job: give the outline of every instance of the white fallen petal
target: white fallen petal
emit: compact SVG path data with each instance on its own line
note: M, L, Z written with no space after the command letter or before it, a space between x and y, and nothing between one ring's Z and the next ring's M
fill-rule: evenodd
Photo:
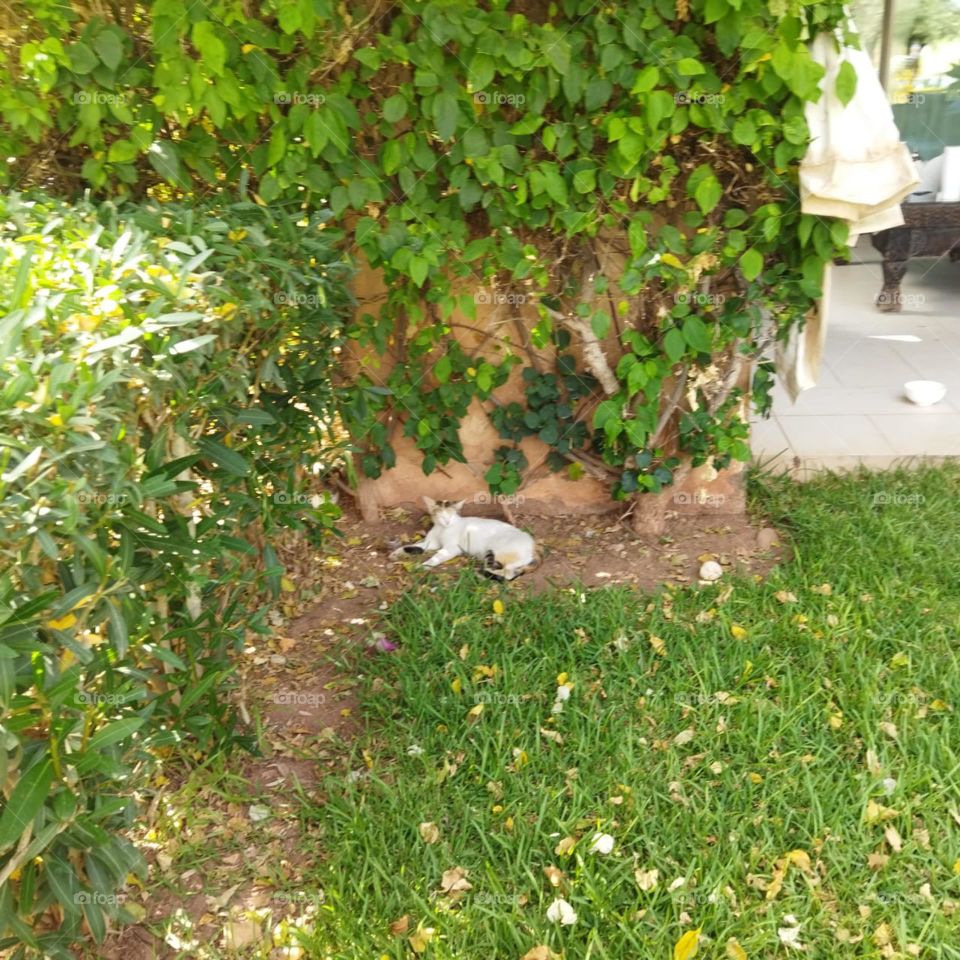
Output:
M593 842L590 848L589 852L593 853L597 853L605 855L610 853L614 849L615 843L614 837L608 834L596 833L593 838Z
M551 922L558 923L562 925L572 925L576 923L578 918L576 913L570 904L565 899L557 899L552 902L547 911L547 920Z

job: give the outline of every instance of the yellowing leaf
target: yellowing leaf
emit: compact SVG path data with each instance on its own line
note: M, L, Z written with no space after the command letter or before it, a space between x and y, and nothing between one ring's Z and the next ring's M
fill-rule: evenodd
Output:
M696 953L699 945L701 928L695 930L689 931L681 936L674 946L673 953L673 960L690 960Z
M733 624L730 629L733 637L739 640L745 639L748 635L747 631L741 625Z
M810 858L807 852L801 849L793 849L785 855L785 859L791 864L795 865L805 872L812 873L812 866Z
M418 927L417 931L409 937L409 942L415 953L421 954L425 952L428 944L435 934L435 928Z
M467 712L467 722L476 722L482 713L485 705L482 703L478 703Z
M903 652L899 652L893 656L890 661L890 666L893 668L901 668L908 667L910 664L909 656Z
M953 866L952 868L955 875L960 875L960 858L954 862Z
M462 693L462 684L461 679L458 677L451 682L451 689L458 695Z
M69 612L67 615L61 618L48 620L45 625L49 628L59 630L64 630L68 629L76 624L77 620L76 616Z
M751 772L749 775L749 778L753 784L759 784L763 782L763 776L755 772Z
M726 944L726 955L729 960L748 960L748 955L739 943L736 938L730 938Z
M649 641L655 653L660 656L666 656L666 645L663 639L655 635L650 634Z
M880 805L873 800L869 800L867 806L865 813L865 819L867 823L875 823L894 818L899 815L897 810Z
M493 602L493 610L495 614L499 616L503 614L505 609L503 602L499 598Z
M673 267L681 269L683 268L681 261L673 254L668 252L661 255L660 260L661 262Z
M565 837L555 846L555 854L559 856L568 855L573 849L576 843L576 839L573 837Z

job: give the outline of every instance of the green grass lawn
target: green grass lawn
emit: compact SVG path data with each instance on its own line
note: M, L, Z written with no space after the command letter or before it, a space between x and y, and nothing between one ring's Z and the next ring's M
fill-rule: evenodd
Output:
M756 483L753 503L792 539L784 564L764 580L730 580L642 597L622 588L525 596L474 577L411 573L411 592L385 614L385 630L399 649L376 659L364 680L365 734L356 745L352 775L324 782L325 803L302 810L319 858L306 886L325 895L307 953L312 957L412 957L517 960L541 944L568 958L669 958L683 933L702 927L698 957L717 958L751 956L960 958L960 662L960 470L947 468L819 480L802 486L769 478ZM572 925L551 922L547 909L561 896L578 916ZM443 894L444 873L461 867L471 888ZM614 840L609 854L590 851L598 832ZM559 683L571 686L560 712L554 712Z

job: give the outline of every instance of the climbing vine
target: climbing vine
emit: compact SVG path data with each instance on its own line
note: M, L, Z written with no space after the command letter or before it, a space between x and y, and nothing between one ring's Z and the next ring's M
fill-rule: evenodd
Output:
M482 404L502 440L485 477L493 492L515 492L531 467L519 443L534 436L549 447L548 468L609 478L615 498L661 489L683 465L747 457L744 387L763 410L769 405L770 368L763 351L808 313L819 295L823 265L844 249L846 227L800 213L796 172L809 140L803 106L816 97L823 72L805 45L815 31L843 29L843 4L771 0L658 0L643 4L579 0L384 2L336 6L328 0L268 0L253 14L237 0L111 8L111 19L78 13L50 0L38 0L23 11L26 40L3 51L0 146L19 161L5 175L67 189L83 181L99 192L132 196L247 191L259 202L329 208L347 246L383 279L386 297L358 314L349 336L362 360L345 366L339 389L343 421L355 439L361 472L372 477L394 465L399 435L415 442L427 473L464 455L457 428L473 402ZM497 390L520 376L524 401L501 402ZM842 100L853 95L851 71L845 65L836 84Z

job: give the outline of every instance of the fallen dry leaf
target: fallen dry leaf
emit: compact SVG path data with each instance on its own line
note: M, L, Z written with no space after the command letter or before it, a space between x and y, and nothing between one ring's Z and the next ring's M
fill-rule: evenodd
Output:
M799 941L800 929L800 925L795 926L787 926L778 928L778 937L784 945L797 950L804 950L807 948ZM796 919L790 915L784 918L785 922L791 922L796 923Z
M889 855L882 853L875 852L868 855L868 868L874 871L877 871L883 868L888 862L890 858Z
M888 924L884 922L877 927L872 936L875 945L879 947L883 947L888 945L892 942L893 934L892 928Z
M432 822L422 822L419 826L419 833L422 840L427 844L434 844L440 841L440 831L436 824Z
M881 731L891 738L896 740L898 737L898 731L896 725L890 722L882 722L878 725Z
M223 930L224 945L227 950L236 951L261 941L264 935L258 922L251 920L231 920L226 923Z
M397 920L393 922L388 926L391 933L396 936L401 936L407 932L409 928L409 923L410 919L409 915L405 914Z
M554 865L548 865L543 868L543 871L552 887L558 887L565 878L563 872Z
M634 872L635 879L638 886L643 892L649 892L653 890L657 887L659 880L659 869L643 870L638 868Z
M678 747L683 746L693 740L695 733L694 728L687 728L676 735L672 740L673 745Z
M472 886L466 878L469 871L459 867L454 867L444 872L441 879L441 892L445 895L451 895L471 890Z
M527 952L520 960L560 960L560 955L555 953L547 945L538 945Z
M897 830L893 825L888 825L884 831L884 837L895 854L901 852L903 843L902 839Z

